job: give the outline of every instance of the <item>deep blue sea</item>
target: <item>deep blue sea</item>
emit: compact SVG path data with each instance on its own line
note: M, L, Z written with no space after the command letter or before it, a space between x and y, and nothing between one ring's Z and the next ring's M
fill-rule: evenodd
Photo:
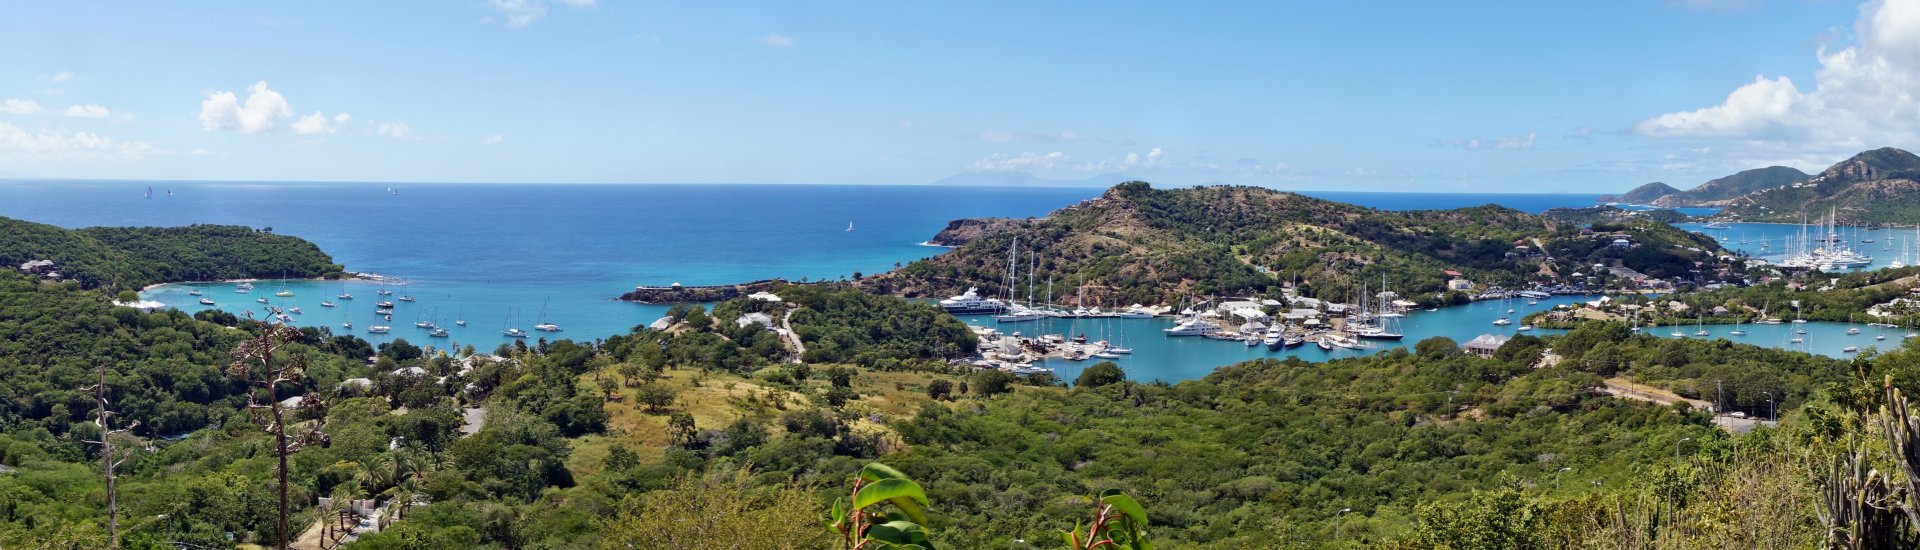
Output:
M349 270L391 277L396 283L296 281L262 281L251 294L237 294L230 283L166 284L145 296L188 311L204 309L188 292L199 288L223 310L258 310L257 298L304 310L296 322L341 330L341 322L353 321L356 333L378 343L395 337L443 346L472 344L486 350L504 342L503 327L529 328L543 318L565 328L558 334L535 333L535 337L592 339L624 332L657 319L666 308L620 302L613 298L637 285L729 283L773 277L818 279L880 272L945 250L921 244L956 217L1035 216L1099 195L1103 189L836 185L549 185L397 184L335 183L155 183L155 198L144 199L145 181L0 181L0 215L66 227L219 224L266 227L315 242ZM1139 351L1121 362L1137 377L1176 380L1199 377L1219 366L1265 354L1234 343L1161 337L1167 321L1155 319L1056 327L1052 331L1111 332ZM1440 208L1500 204L1535 213L1556 206L1591 206L1595 195L1305 192L1309 195L1385 209ZM1432 313L1417 312L1406 321L1407 344L1437 334L1464 340L1492 330L1490 304ZM419 301L399 304L391 322L372 315L381 286ZM411 323L430 319L454 332L447 341L433 340ZM394 327L388 336L366 334L363 330L376 322ZM1080 364L1058 364L1061 375L1076 375ZM343 291L358 297L351 302L333 298ZM272 296L281 289L295 292L289 299ZM339 301L340 307L320 307L323 300Z

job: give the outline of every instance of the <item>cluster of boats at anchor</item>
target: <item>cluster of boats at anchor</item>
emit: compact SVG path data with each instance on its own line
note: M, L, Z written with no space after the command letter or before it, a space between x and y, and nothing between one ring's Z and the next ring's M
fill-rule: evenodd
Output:
M1910 237L1900 230L1844 225L1837 220L1837 214L1832 209L1828 214L1811 223L1803 219L1795 234L1750 238L1744 230L1736 235L1729 234L1734 227L1723 221L1713 221L1699 226L1700 232L1730 245L1735 242L1744 247L1757 244L1758 250L1746 249L1758 256L1769 257L1776 267L1834 272L1861 269L1876 265L1896 269L1920 264L1920 227L1916 227ZM1866 251L1876 247L1882 255L1879 260Z
M944 310L957 315L985 315L997 325L1016 325L1060 319L1146 319L1159 317L1177 317L1173 327L1162 329L1164 337L1194 337L1243 343L1247 347L1263 346L1275 352L1313 344L1325 351L1372 349L1368 341L1397 341L1405 338L1399 323L1413 303L1402 300L1393 292L1385 291L1384 273L1380 293L1371 293L1362 285L1359 298L1355 304L1334 304L1288 294L1288 302L1251 298L1216 303L1212 297L1181 309L1175 316L1171 307L1133 305L1108 311L1088 304L1084 282L1073 307L1053 304L1052 278L1042 284L1034 274L1036 265L1028 265L1025 302L1013 294L1020 285L1017 240L1009 253L1003 294L999 297L982 297L977 287L938 303ZM986 344L977 366L1023 373L1048 371L1032 365L1035 361L1052 358L1075 361L1091 359L1120 359L1132 351L1111 339L1090 340L1086 335L1043 334L1027 338L1018 330L1003 335L999 329L975 325L971 328ZM1269 313L1290 303L1295 307L1276 316ZM1101 332L1111 333L1109 322Z
M418 299L405 293L394 297L394 291L383 286L375 293L381 298L374 303L373 319L362 329L369 334L390 334L397 303L417 303ZM440 322L436 307L417 310L414 327L426 331L429 338L449 338L453 334ZM275 306L266 296L255 299L268 314L270 322L292 324L299 320L294 316L306 313L299 306ZM528 338L531 333L514 325L517 317L511 310L502 328L502 335L511 338ZM532 330L544 332L559 332L563 330L557 323L547 320L547 304L543 302L540 315ZM320 302L320 306L326 308L339 308L356 299L354 295L343 291L332 299ZM198 303L205 306L219 305L198 288L188 290L189 295L198 298ZM242 282L234 287L235 294L251 294L256 288L252 282ZM279 298L291 298L296 295L285 287L283 282L281 289L272 295ZM468 327L469 322L461 316L456 316L452 328ZM341 323L341 328L350 331L355 329L355 323L349 318Z

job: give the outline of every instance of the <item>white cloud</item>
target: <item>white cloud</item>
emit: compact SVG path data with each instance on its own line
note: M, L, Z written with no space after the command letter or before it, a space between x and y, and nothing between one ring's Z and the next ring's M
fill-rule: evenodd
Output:
M1920 82L1920 0L1873 0L1861 5L1861 15L1853 27L1857 43L1834 52L1823 45L1815 51L1819 66L1810 89L1802 89L1786 76L1772 78L1762 75L1730 92L1722 103L1694 110L1666 113L1640 122L1635 129L1643 135L1669 137L1730 138L1777 155L1795 155L1810 151L1841 152L1888 145L1912 143L1920 139L1920 103L1913 91Z
M1055 133L1043 133L1009 130L982 130L975 133L972 137L980 141L991 143L1030 142L1056 143L1061 142L1076 142L1080 140L1080 136L1072 130L1065 130Z
M537 0L486 0L487 7L500 13L505 18L507 27L524 27L545 16L547 12L545 5Z
M1154 147L1144 156L1131 152L1126 155L1121 167L1130 168L1152 168L1165 165L1166 159L1166 153L1161 147Z
M1016 156L1003 153L995 153L985 158L975 161L972 165L973 170L988 171L1037 170L1044 171L1066 164L1070 157L1063 152L1054 151L1049 153L1039 154L1031 152L1023 152Z
M138 141L126 142L88 132L42 131L32 132L0 121L0 159L13 159L33 161L49 161L79 159L135 159L159 153L158 149L147 143Z
M393 123L381 123L377 125L377 133L382 136L389 137L396 139L405 139L411 136L411 131L407 124L399 122Z
M73 105L68 107L65 111L65 115L70 117L91 118L106 118L112 115L110 110L98 104L87 104L85 105Z
M1531 149L1535 143L1536 137L1536 133L1530 132L1524 139L1516 137L1503 138L1494 144L1495 150L1518 150Z
M37 114L42 112L41 108L35 100L8 99L0 102L0 113L24 115Z
M190 151L190 155L195 156L205 156L220 155L225 154L200 147L196 147Z
M1506 151L1514 151L1532 149L1537 139L1537 133L1530 132L1525 136L1519 136L1488 139L1474 138L1461 139L1457 138L1447 138L1438 140L1436 145L1448 147L1456 147L1469 150L1479 150L1484 149Z
M795 47L795 42L792 38L776 33L770 32L761 39L762 43L771 47L791 49Z
M494 134L483 139L481 143L488 145L491 145L500 143L504 140L504 136L500 134Z
M524 27L546 16L548 12L546 0L486 0L485 6L503 17L505 26L515 28ZM597 0L557 0L560 4L572 8L592 8L597 6ZM489 17L483 22L491 22L493 18Z
M62 71L49 77L49 80L56 83L62 83L70 81L74 78L74 73L67 71Z
M316 111L312 114L298 119L292 124L292 129L299 134L312 134L333 133L345 125L351 119L347 113L339 113L330 119L320 112Z
M233 92L213 92L202 103L199 117L203 129L210 131L234 131L242 133L259 133L274 129L280 119L293 116L287 100L279 93L269 89L265 81L260 81L248 88L248 96L243 104Z
M1379 171L1362 167L1356 167L1342 172L1343 175L1355 177L1376 177Z

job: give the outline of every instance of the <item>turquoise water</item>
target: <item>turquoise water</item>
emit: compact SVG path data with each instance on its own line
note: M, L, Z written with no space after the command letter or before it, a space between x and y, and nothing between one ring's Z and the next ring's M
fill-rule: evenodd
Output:
M565 328L559 333L533 332L533 338L589 340L626 332L660 317L666 307L624 303L612 298L636 285L711 284L775 277L833 278L858 272L873 273L945 250L920 244L954 218L985 216L1035 216L1100 194L1102 189L795 185L512 185L408 184L390 194L383 183L153 183L157 197L143 200L144 181L0 181L0 215L62 226L228 224L267 227L314 241L350 270L391 276L393 282L262 281L250 294L235 294L233 283L166 284L145 296L192 313L207 308L187 293L196 288L228 312L261 311L260 297L281 308L301 307L296 324L341 330L340 323L351 320L358 335L377 343L403 337L412 342L490 348L511 340L500 334L506 325L530 330L542 317ZM1040 331L1101 337L1103 331L1137 351L1121 362L1137 379L1194 379L1221 365L1274 354L1237 343L1160 335L1171 320L1066 320ZM1498 203L1529 211L1591 204L1592 195L1434 194L1319 192L1309 194L1385 209L1451 207ZM1489 324L1502 311L1497 301L1432 312L1415 312L1404 321L1405 346L1439 334L1464 342L1482 333L1513 330ZM374 302L411 294L418 302L397 302L392 321L374 317ZM432 339L413 322L433 320L453 333L447 340ZM1310 360L1329 356L1309 345L1287 352ZM1074 376L1087 363L1053 362L1063 376ZM1840 348L1840 339L1814 334L1814 346ZM1748 341L1783 346L1786 338L1764 339L1758 326ZM394 327L389 335L367 334L365 328L379 322ZM1562 296L1533 307L1515 304L1523 312L1577 299ZM344 291L357 296L350 302L333 298ZM383 287L395 291L392 298L375 295Z
M1752 256L1776 262L1787 257L1790 238L1796 242L1801 239L1801 226L1797 224L1755 223L1729 223L1727 228L1707 228L1701 223L1682 223L1675 226L1712 236L1726 249L1742 251ZM1866 270L1884 269L1897 260L1910 266L1920 259L1920 250L1916 250L1916 245L1920 245L1920 235L1911 227L1895 228L1890 227L1873 230L1854 228L1842 228L1839 232L1853 250L1873 257L1875 263L1859 269ZM1818 238L1821 231L1818 227L1807 227L1807 238ZM1872 238L1871 244L1863 241Z

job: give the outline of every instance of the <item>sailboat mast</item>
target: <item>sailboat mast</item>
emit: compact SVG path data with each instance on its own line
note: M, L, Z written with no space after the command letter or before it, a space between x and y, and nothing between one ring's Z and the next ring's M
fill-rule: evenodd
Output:
M1030 250L1029 257L1030 261L1029 274L1029 280L1027 296L1028 305L1032 307L1034 299L1034 294L1037 275L1036 273L1037 265L1037 254Z
M1017 283L1017 255L1018 237L1016 236L1010 244L1007 271L1004 280L1006 291L1006 297L1009 303L1014 302L1015 294L1014 288Z

